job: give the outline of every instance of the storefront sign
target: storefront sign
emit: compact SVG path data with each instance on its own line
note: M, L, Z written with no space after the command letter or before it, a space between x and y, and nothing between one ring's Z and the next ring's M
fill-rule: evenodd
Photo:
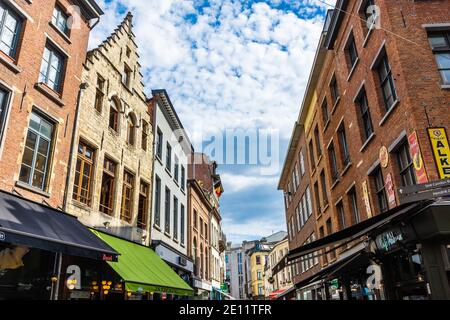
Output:
M428 128L428 133L433 151L435 159L439 174L441 179L450 178L450 150L449 143L446 132L445 128Z
M386 177L385 181L386 189L388 197L389 207L392 208L396 207L396 199L395 194L394 185L391 172Z
M81 288L81 270L79 266L75 265L72 265L68 266L66 271L67 275L69 275L67 278L66 284L68 289L70 290L74 290L75 289L80 290Z
M429 182L428 181L427 172L426 172L421 152L416 131L414 131L408 138L410 149L410 153L412 157L415 171L417 179L417 183L421 184Z
M113 257L114 256L110 255L103 254L102 260L105 261L113 261Z
M363 193L363 197L366 209L367 215L369 218L372 217L372 213L371 208L369 195L367 181L368 180L364 181L362 185Z
M389 154L388 149L384 146L383 145L380 149L379 154L380 165L384 168L385 168L388 166L389 162Z
M4 232L0 232L0 241L5 241L6 240L6 236Z
M375 241L378 249L382 250L387 252L397 247L398 243L404 240L405 240L403 233L398 229L393 229L393 230L383 233L376 237Z
M381 287L382 274L380 265L373 264L368 267L366 272L370 275L369 276L366 282L366 284L367 288L371 290L376 289L380 289Z

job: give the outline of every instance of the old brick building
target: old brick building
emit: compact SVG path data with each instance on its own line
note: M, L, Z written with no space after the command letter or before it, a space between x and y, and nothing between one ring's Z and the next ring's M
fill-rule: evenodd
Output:
M1 19L0 87L0 189L10 192L14 191L24 197L56 207L62 206L78 95L91 25L98 19L102 12L99 6L92 0L68 1L43 1L9 0L0 2Z
M81 94L78 121L71 162L70 182L67 193L66 210L77 216L85 225L106 230L131 240L148 245L150 241L150 235L153 153L153 132L151 118L144 90L143 77L140 71L139 57L133 32L132 17L130 12L113 33L99 46L88 53L81 80L88 86Z
M308 150L316 214L316 231L320 240L312 244L291 250L290 259L299 259L312 252L322 253L322 267L332 277L339 278L331 270L360 251L366 245L360 239L384 239L388 233L394 249L401 243L407 250L407 254L400 254L394 250L366 249L370 253L367 265L373 264L376 259L383 272L385 289L374 292L364 291L364 274L357 280L349 271L339 284L326 283L326 272L311 280L321 280L325 288L321 297L374 298L448 297L448 269L445 265L447 240L437 240L429 234L418 241L417 235L410 235L408 228L396 226L393 216L403 219L404 224L415 226L420 221L433 221L425 214L419 218L419 212L449 211L443 202L435 203L424 209L425 203L416 203L419 208L405 207L403 197L398 190L413 190L415 185L449 177L445 158L450 152L445 146L445 137L441 137L442 147L440 151L433 152L430 136L443 134L450 126L448 111L450 104L449 80L450 72L448 61L450 49L450 3L446 1L356 1L337 1L336 9L330 12L326 21L298 122L305 127L306 142L299 144ZM416 270L408 274L390 267L398 258L410 262ZM286 176L290 175L289 170L294 170L293 162L288 157L285 164ZM440 263L436 270L430 269L436 258ZM394 229L381 229L382 222ZM284 191L290 191L287 183L281 186ZM365 292L359 296L351 292ZM392 287L395 280L399 289Z

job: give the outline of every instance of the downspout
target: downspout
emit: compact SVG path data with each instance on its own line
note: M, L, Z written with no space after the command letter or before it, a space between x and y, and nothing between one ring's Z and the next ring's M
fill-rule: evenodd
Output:
M89 26L90 31L91 30L94 29L96 25L100 22L100 18L98 17L96 21L95 20L94 24Z
M76 135L78 127L79 116L79 112L81 103L81 99L82 91L88 88L88 84L84 82L80 84L78 95L77 98L77 103L72 134L69 156L68 167L68 171L66 177L64 192L63 205L63 209L64 213L67 209L68 197L68 190L72 174L73 157L74 157L76 151L75 149Z

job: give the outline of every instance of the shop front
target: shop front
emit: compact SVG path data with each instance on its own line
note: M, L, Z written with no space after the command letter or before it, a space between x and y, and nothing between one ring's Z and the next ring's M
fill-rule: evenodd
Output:
M64 299L63 289L66 284L65 272L70 272L70 286L79 287L82 281L77 268L72 265L72 268L63 268L64 261L74 261L80 259L91 265L93 270L98 270L104 265L104 261L117 261L119 253L95 236L74 217L51 208L2 191L0 191L0 300L10 299L17 300L50 300Z
M192 285L193 289L194 287L195 294L195 298L193 299L200 300L209 300L211 296L212 287L211 283L204 280L196 277L195 275L193 278Z
M129 300L161 300L184 299L193 296L194 291L187 283L176 271L163 260L149 247L96 230L91 230L96 236L121 254L118 261L106 261L109 268L106 278L98 278L92 281L103 286L106 282L110 297L112 293L118 298ZM102 286L97 296L99 299L106 298L102 294Z
M289 260L299 259L312 253L327 254L334 250L339 250L338 259L309 278L295 285L302 295L314 283L320 282L321 289L315 291L317 299L338 300L405 300L450 299L449 283L450 209L450 202L443 199L425 200L403 204L389 211L294 250L289 253ZM330 247L330 251L322 252Z

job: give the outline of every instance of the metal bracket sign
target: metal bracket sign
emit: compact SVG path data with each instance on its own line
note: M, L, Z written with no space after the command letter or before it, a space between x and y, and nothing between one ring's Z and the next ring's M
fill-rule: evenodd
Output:
M450 179L445 179L443 180L439 180L423 184L415 185L411 186L401 187L398 189L398 193L400 196L400 204L411 202L436 198L443 197L450 197Z

